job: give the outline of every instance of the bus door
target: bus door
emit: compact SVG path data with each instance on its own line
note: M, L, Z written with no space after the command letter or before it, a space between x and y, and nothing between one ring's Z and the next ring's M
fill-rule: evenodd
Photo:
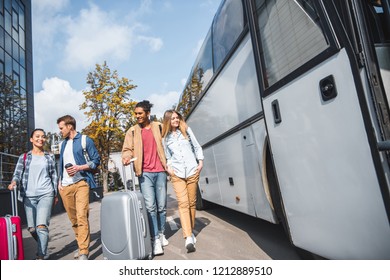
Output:
M377 142L375 129L376 115L370 103L371 98L366 94L362 79L362 68L340 21L340 15L331 1L287 0L257 0L250 2L256 6L252 23L256 31L254 47L260 58L258 64L260 72L259 81L263 88L262 99L271 152L290 238L295 246L327 258L336 259L390 259L390 234L388 206L389 202L388 187L377 148ZM331 26L331 22L337 22L336 26Z
M352 10L361 11L351 15L351 17L355 24L351 26L351 32L359 34L354 41L355 53L361 53L361 60L366 78L367 84L367 92L370 92L373 100L378 120L379 129L382 136L382 140L378 140L379 149L383 151L390 151L390 120L389 111L390 89L390 13L389 0L370 0L368 1L354 1L350 6ZM389 160L389 154L387 156Z

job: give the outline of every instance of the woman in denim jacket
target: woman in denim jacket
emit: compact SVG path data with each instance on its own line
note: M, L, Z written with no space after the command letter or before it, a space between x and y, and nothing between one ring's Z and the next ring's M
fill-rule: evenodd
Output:
M200 173L203 167L203 152L201 147L197 141L190 127L187 126L181 114L174 110L169 110L164 113L163 132L163 144L167 162L167 169L171 179L178 203L180 219L186 248L188 253L195 251L196 238L193 232L195 224L196 202L196 197L199 178Z

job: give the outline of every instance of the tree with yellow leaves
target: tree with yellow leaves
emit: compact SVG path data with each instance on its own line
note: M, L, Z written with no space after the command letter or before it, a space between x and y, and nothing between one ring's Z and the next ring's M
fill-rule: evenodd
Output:
M84 113L91 123L82 131L93 139L101 157L101 166L100 166L103 184L103 191L108 192L108 163L112 152L122 151L121 150L126 130L136 122L133 113L136 102L130 99L130 91L136 88L136 85L131 84L131 80L123 77L119 77L117 71L111 71L106 62L102 65L96 64L95 70L87 75L87 82L89 89L83 91L85 101L79 108L86 111Z

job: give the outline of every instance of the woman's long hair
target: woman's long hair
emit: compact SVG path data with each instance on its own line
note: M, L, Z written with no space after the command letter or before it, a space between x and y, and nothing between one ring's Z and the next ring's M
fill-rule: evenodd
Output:
M172 130L171 124L171 120L173 113L176 113L178 116L180 123L179 121L179 126L178 128L185 138L188 139L187 130L188 127L183 118L181 114L175 110L167 110L164 114L163 120L163 124L162 137L165 138Z

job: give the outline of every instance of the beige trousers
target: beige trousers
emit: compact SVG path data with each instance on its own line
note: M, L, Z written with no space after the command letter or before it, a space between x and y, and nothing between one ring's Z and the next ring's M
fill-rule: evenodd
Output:
M62 192L60 189L60 193L63 203L64 207L67 213L73 229L74 231L79 250L79 254L89 254L90 236L90 230L88 216L89 218L89 184L83 180L68 186L63 187Z
M178 203L178 207L183 236L185 238L192 235L193 230L195 225L196 203L196 197L199 177L199 173L196 174L186 179L180 178L174 175L171 179Z

